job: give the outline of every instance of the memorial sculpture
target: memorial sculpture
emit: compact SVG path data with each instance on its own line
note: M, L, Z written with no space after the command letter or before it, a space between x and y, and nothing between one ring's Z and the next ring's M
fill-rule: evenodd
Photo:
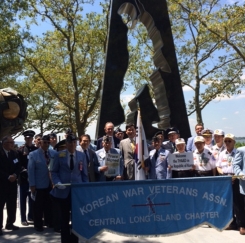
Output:
M190 137L190 131L185 104L177 62L173 39L166 0L111 0L111 7L107 45L107 49L103 87L101 95L101 106L97 124L97 137L103 136L104 130L104 124L109 121L117 125L125 122L125 118L124 111L120 102L120 93L123 86L123 80L128 67L129 57L127 46L128 38L127 34L128 28L124 22L121 15L126 14L130 16L133 29L138 20L146 27L149 37L152 41L155 53L154 54L153 61L156 68L149 78L152 83L155 100L156 109L153 116L141 111L143 126L149 128L151 132L145 132L148 139L154 134L150 133L156 130L152 125L154 122L158 122L158 128L162 130L172 126L178 127L182 138L186 138ZM142 111L142 105L138 98L143 99L141 92L146 93L143 86L129 106L132 110L132 114L128 115L127 122L137 115L133 114L137 111L137 102L139 103L139 107ZM145 98L149 101L149 97Z

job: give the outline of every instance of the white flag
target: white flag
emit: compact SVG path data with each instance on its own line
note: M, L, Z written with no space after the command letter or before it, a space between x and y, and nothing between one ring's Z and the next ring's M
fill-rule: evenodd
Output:
M146 160L149 156L148 152L148 148L145 134L141 119L140 110L138 110L137 123L137 129L138 131L136 137L136 154L135 173L135 180L145 180L146 178L145 172L143 168L144 168L144 160Z

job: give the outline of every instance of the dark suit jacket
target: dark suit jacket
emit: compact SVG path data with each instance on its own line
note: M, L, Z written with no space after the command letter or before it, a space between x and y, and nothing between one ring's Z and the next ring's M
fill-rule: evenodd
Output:
M18 178L20 171L20 165L17 152L13 150L12 149L9 153L9 157L7 157L5 152L1 146L0 151L0 193L13 193L16 191L17 194L17 180L13 182L10 182L8 179L9 176L15 173Z
M119 149L120 140L116 137L114 135L113 138L115 148L118 148ZM97 146L96 151L100 150L101 148L102 150L102 137L97 140L97 145L96 143Z
M87 161L88 169L89 182L93 182L100 181L101 173L98 168L100 167L100 166L97 155L96 154L94 150L88 148L89 157L89 161ZM81 146L80 145L75 149L85 154Z
M101 176L98 167L99 169L100 164L99 163L98 158L95 152L96 151L94 151L90 149L88 149L89 155L89 160L90 160L88 164L88 169L89 181L91 182L100 181L100 176Z

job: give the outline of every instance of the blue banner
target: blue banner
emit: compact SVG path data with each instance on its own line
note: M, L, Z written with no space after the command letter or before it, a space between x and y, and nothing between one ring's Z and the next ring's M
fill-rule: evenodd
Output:
M129 181L117 182L87 183L72 185L72 218L73 232L83 239L90 239L103 230L103 229L125 235L149 236L154 235L169 235L186 231L201 224L206 223L220 230L224 229L228 225L232 218L232 188L231 177L222 177L189 178L161 180Z

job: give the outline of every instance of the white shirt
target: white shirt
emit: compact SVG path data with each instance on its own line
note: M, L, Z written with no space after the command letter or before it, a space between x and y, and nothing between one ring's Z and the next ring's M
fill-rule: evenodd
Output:
M232 164L235 156L236 150L237 149L233 149L231 153L229 153L226 149L220 153L218 160L216 164L217 167L221 168L223 173L226 174L234 174L233 168Z
M224 145L224 144L220 147L217 146L217 144L213 146L212 145L211 151L217 163L218 159L218 158L220 154L220 153L226 149Z
M216 168L216 162L212 154L208 149L204 148L203 152L200 154L197 149L193 152L193 157L195 168L195 170L200 171L209 171L215 168Z

